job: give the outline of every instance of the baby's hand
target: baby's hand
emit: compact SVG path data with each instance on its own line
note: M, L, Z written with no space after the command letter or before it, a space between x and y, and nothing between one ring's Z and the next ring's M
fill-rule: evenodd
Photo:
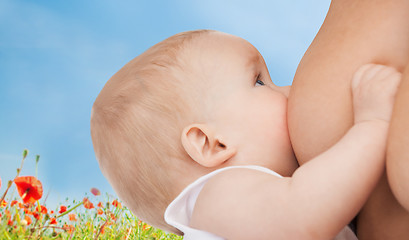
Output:
M371 120L380 120L389 122L391 117L396 92L401 79L401 74L394 68L382 65L374 64L366 64L359 68L354 75L352 81L352 87L355 123Z

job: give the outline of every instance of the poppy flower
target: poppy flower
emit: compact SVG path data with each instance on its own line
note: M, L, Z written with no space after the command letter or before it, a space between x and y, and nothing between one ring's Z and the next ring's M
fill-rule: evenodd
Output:
M90 202L88 198L84 198L83 200L83 204L86 209L90 209L94 208L94 204L93 206L92 202Z
M96 188L91 188L91 190L90 190L93 195L95 196L99 196L101 194L99 190Z
M50 225L53 224L57 224L57 222L55 218L53 216L50 220Z
M61 205L60 208L59 212L60 214L63 213L67 211L67 207L63 205Z
M0 205L2 207L3 207L7 206L7 202L4 200L3 200Z
M70 225L64 224L63 227L63 229L67 231L67 233L71 234L73 232L74 228L72 225Z
M18 204L18 201L16 200L14 200L12 201L10 206L12 207L17 204Z
M38 219L36 220L41 220L42 219L42 215L38 214L40 213L34 212L33 214L34 218Z
M42 197L43 191L42 185L40 181L36 178L32 176L21 176L23 177L18 177L14 179L14 181L17 187L19 195L23 200L24 203L33 203L40 199Z
M24 209L25 214L27 215L31 215L34 213L28 209Z
M122 207L121 203L116 200L115 199L112 203L112 205L113 205L118 208L122 208Z
M27 221L27 225L30 225L32 223L32 219L28 216L26 215L24 219L25 220Z
M144 224L142 228L144 230L150 229L152 227L150 225L146 224Z
M41 205L40 206L36 206L35 210L38 212L41 212L43 214L47 214L47 208L45 206Z
M102 215L103 214L103 210L100 209L100 207L97 211L98 216L99 215Z
M101 208L103 208L103 206L102 202L99 202L97 206Z
M68 214L70 222L71 221L77 221L76 216L74 213L70 213L72 214Z

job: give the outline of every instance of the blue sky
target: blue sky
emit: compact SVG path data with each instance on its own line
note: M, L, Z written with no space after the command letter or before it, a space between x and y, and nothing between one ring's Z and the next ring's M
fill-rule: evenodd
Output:
M50 192L47 202L47 206L54 206L66 198L81 200L91 187L98 187L101 191L116 195L100 172L93 150L89 130L90 111L94 100L108 79L126 63L154 44L178 32L197 29L213 29L240 36L254 45L264 57L273 80L278 85L290 85L298 63L319 29L330 4L330 0L303 1L299 0L243 1L113 1L101 0L43 1L1 0L0 5L0 175L3 183L0 192L4 193L6 180L14 178L24 147L30 151L21 175L35 175L35 154L41 155L37 176L42 181L45 193Z

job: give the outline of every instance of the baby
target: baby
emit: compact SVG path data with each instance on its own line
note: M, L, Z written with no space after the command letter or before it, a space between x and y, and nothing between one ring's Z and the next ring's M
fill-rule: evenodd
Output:
M352 87L355 116L355 124L337 144L311 161L299 168L292 149L287 126L287 98L290 87L278 87L273 84L262 56L250 43L238 37L215 31L201 30L177 34L155 45L120 69L107 83L94 103L91 118L91 133L95 151L101 170L123 202L140 218L155 226L171 232L184 235L186 239L331 239L357 239L344 227L358 213L383 172L387 131L395 94L401 75L395 70L386 66L371 64L361 67L354 76Z

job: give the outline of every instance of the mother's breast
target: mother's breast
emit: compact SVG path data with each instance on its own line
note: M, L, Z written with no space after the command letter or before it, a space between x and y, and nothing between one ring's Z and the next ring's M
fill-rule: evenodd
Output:
M296 72L289 98L289 128L294 150L298 159L302 164L327 149L340 139L351 126L353 122L352 105L350 87L350 83L353 73L362 65L370 62L390 65L402 70L409 60L409 1L405 0L388 1L352 0L339 0L332 2L326 18L319 32L302 59Z
M402 77L401 84L396 97L394 109L390 127L390 132L388 141L387 162L387 172L389 183L394 194L401 205L405 207L408 212L409 210L409 136L409 70L409 62Z

